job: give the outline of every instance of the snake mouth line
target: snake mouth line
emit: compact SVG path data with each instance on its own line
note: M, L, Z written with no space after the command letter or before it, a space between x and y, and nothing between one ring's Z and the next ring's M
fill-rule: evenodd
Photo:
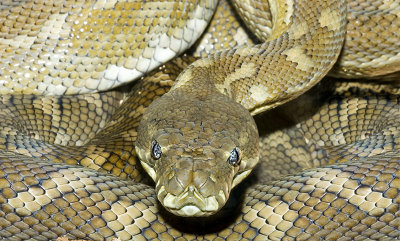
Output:
M179 216L190 217L209 216L215 213L223 206L227 199L224 192L221 189L217 196L211 196L206 198L202 196L198 190L192 186L187 187L182 193L178 195L174 195L166 191L165 186L161 186L157 194L158 198L164 207L172 213Z

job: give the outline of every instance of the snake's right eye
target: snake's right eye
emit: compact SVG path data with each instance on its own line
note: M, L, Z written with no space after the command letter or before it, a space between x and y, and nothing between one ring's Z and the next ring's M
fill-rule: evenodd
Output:
M239 148L235 147L231 152L229 157L228 159L228 163L233 166L238 166L240 162L240 152Z
M158 142L154 140L152 143L151 148L151 154L153 158L157 160L158 159L160 158L162 153L161 148L161 147Z

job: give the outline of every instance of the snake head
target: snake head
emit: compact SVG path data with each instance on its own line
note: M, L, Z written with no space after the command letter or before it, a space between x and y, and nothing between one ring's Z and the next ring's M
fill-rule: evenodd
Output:
M146 111L139 126L136 144L136 151L144 168L156 183L157 196L161 204L169 211L176 215L189 217L198 216L208 216L214 214L223 207L227 200L232 188L242 181L251 171L258 161L258 135L257 128L252 117L244 107L218 92L214 92L207 96L193 94L189 95L182 94L179 89L168 93L153 102Z

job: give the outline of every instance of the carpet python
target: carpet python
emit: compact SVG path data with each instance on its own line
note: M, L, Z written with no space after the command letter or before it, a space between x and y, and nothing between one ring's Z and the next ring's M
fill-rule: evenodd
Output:
M369 239L392 240L400 237L400 167L398 119L400 114L398 76L399 64L400 4L395 1L332 1L213 1L38 1L4 1L0 2L0 117L0 237L9 240L53 240L63 236L71 239L110 240L117 238L124 240L358 240ZM175 58L194 44L188 53L198 57L185 56ZM359 82L327 77L321 80L326 74L338 78L357 78ZM196 41L207 27L200 40Z

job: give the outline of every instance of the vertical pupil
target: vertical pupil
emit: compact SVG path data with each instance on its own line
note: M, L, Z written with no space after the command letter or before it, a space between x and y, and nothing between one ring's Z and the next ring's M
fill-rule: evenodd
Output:
M161 148L157 141L153 141L151 149L151 152L154 159L158 159L161 157L162 151L161 153Z
M231 151L230 156L228 160L231 165L236 165L238 163L239 157L239 153L237 148L235 148Z

